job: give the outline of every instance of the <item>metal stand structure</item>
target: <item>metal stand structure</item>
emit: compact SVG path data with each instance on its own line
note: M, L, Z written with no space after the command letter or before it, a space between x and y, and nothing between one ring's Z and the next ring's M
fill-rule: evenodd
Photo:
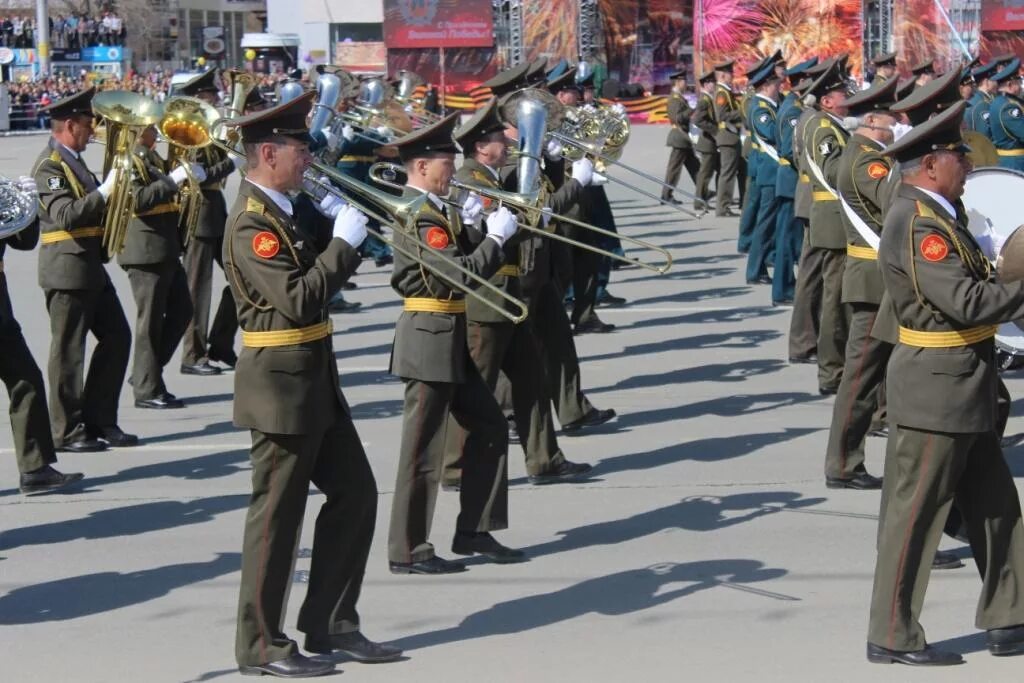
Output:
M598 0L580 0L578 27L577 33L579 42L578 49L579 56L581 61L588 61L593 59L597 50L597 42L599 26L599 7Z

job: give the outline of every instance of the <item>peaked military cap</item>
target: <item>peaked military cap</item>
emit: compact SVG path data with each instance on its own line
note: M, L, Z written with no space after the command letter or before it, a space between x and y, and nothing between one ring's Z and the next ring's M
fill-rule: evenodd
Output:
M917 76L928 74L935 74L934 65L934 60L930 58L917 64L911 69L911 73Z
M498 119L498 102L496 98L491 98L485 105L475 112L469 120L455 130L452 136L467 156L471 154L473 143L496 131L504 131L505 125Z
M315 91L310 90L287 102L243 116L229 119L226 124L240 129L243 143L254 143L268 141L277 136L284 136L308 143L313 142L306 121L316 95Z
M1002 84L1017 75L1021 63L1019 58L1014 57L998 72L991 76L991 79L1000 84Z
M547 58L542 57L531 62L526 74L526 80L529 85L534 85L542 83L547 80L546 73Z
M96 92L96 87L91 87L54 102L41 110L49 115L51 119L62 120L71 118L77 115L92 115L92 100Z
M580 89L594 88L595 73L592 71L584 76L580 77L580 73L577 69L577 77L576 84Z
M548 81L550 81L564 73L569 67L569 63L567 59L563 58L558 61L554 67L547 72L546 76Z
M482 84L482 87L490 88L494 97L499 97L505 94L527 87L526 77L531 65L528 63L524 63L506 70L498 74Z
M869 88L858 92L846 100L849 116L860 116L872 112L888 112L895 102L898 83L897 79L888 79L874 84Z
M184 95L193 96L202 92L210 92L219 93L220 89L216 81L217 68L211 68L205 72L191 79L181 86L180 93Z
M679 71L669 74L668 78L671 80L677 80L686 78L687 71L684 69Z
M762 68L750 78L749 83L752 86L756 88L763 86L773 80L780 80L775 73L775 63L770 61L766 61Z
M413 131L394 141L390 145L398 150L400 156L403 161L416 158L431 156L435 154L456 154L458 149L453 139L453 133L460 120L460 114L456 112L431 125Z
M897 52L894 51L877 55L870 61L877 67L886 66L896 66Z
M713 70L717 72L726 72L730 73L733 71L733 67L735 63L735 60L730 60L713 66Z
M771 56L766 56L761 58L745 70L744 75L749 79L753 78L755 74L759 73L766 65L773 64Z
M575 79L577 68L571 67L560 75L550 80L547 86L551 93L556 94L565 90L580 90L579 86L575 83Z
M1002 54L993 58L992 61L996 66L997 71L1007 64L1016 57L1016 54L1011 52Z
M783 53L781 49L777 49L770 57L770 60L773 65L781 64L785 65L785 59Z
M820 60L812 66L805 69L805 74L816 77L822 73L830 67L836 62L836 58L832 57L824 60Z
M713 83L715 80L715 70L710 70L702 74L699 78L699 83L703 84L708 83Z
M834 91L841 90L846 90L848 86L844 72L841 68L841 62L838 60L831 63L829 67L824 70L808 88L808 93L817 96L822 96Z
M805 95L808 89L813 83L815 79L805 76L799 80L796 84L791 87L792 91L801 97Z
M818 57L812 57L812 58L788 68L786 71L786 75L792 79L795 76L801 76L807 72L818 64Z
M961 70L959 82L961 85L970 84L972 85L976 83L975 76L974 78L973 71L969 68L966 67Z
M258 87L253 87L248 94L243 105L245 110L250 110L255 111L261 109L269 104L268 100L264 98Z
M900 113L906 113L912 125L917 125L927 120L935 113L949 108L957 102L961 101L959 93L959 70L952 70L928 83L914 89L912 93L896 102L892 107L892 111Z
M997 64L994 62L990 62L990 63L979 66L972 71L972 75L976 81L980 82L981 80L993 78L991 77L996 71Z
M968 70L973 70L981 64L981 61L980 57L973 57L969 62L964 65L964 68Z
M946 150L966 153L972 150L963 140L961 126L964 112L968 104L962 100L934 117L917 125L892 145L886 148L884 154L904 163L918 159L935 151Z

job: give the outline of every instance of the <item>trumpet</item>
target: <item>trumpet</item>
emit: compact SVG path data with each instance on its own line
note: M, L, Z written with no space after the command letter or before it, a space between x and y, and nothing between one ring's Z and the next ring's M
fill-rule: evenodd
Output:
M210 145L214 139L212 131L221 119L216 109L202 100L186 96L178 96L168 100L158 128L169 144L168 166L172 167L179 161L186 170L187 182L180 192L181 215L178 221L184 232L183 242L186 247L196 231L203 200L201 184L191 171L191 164L196 161L199 150Z
M92 102L93 111L106 121L105 152L102 177L107 178L110 173L115 174L112 193L107 200L102 243L110 257L118 253L124 248L128 224L134 212L134 196L131 186L131 178L134 166L133 152L138 136L149 126L161 119L162 108L160 104L146 97L127 91L103 91L95 95Z

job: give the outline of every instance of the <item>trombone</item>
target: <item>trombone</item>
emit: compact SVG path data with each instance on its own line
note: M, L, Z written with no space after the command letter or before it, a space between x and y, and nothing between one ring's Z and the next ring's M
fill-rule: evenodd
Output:
M661 274L665 273L671 268L672 258L669 251L648 242L613 232L564 215L556 214L532 205L525 201L523 196L512 192L468 184L453 178L449 184L458 190L475 193L482 197L495 201L499 207L506 206L526 216L526 220L517 220L518 228L633 265ZM665 258L664 265L653 265L627 256L623 256L536 226L541 214L547 215L552 220L570 224L603 235L613 237L630 242L645 249L658 252ZM402 167L390 162L379 162L372 165L369 170L371 180L383 186L399 190L402 186L395 181L398 174L405 171ZM451 199L441 198L445 203L454 207L460 207L459 203Z
M514 313L491 301L451 275L439 270L412 250L384 235L381 231L367 227L367 231L391 246L393 250L429 269L436 275L467 296L474 298L515 324L521 323L528 317L528 309L525 303L511 296L485 279L431 248L413 233L407 233L401 226L410 222L427 199L425 194L414 197L396 197L341 173L318 161L314 161L304 175L306 181L340 197L366 215L403 233L404 237L418 248L431 249L436 257L452 269L497 296L519 312ZM238 153L219 140L213 137L211 144L227 152ZM303 191L317 201L321 198L304 187ZM331 182L326 184L317 176L326 176ZM349 193L342 194L340 187Z

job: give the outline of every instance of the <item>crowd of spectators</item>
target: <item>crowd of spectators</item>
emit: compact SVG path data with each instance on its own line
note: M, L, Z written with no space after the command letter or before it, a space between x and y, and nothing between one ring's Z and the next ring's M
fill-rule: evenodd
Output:
M127 30L123 18L113 11L104 11L100 14L91 17L87 14L57 14L49 16L49 31L51 47L59 49L79 49L84 47L107 46L123 46ZM0 47L17 48L33 48L36 40L36 28L34 16L11 15L0 17Z

